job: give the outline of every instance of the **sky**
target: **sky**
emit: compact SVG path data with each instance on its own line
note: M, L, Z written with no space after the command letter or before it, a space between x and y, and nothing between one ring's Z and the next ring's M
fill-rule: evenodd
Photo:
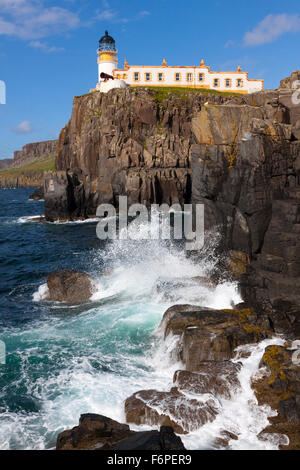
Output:
M27 143L57 138L62 127L66 125L71 115L73 97L87 93L97 83L97 52L98 42L106 28L115 39L119 54L119 65L122 67L125 57L130 65L160 65L165 56L168 65L199 65L202 58L214 70L232 71L239 65L249 73L249 78L264 78L266 88L278 88L280 80L300 68L300 4L299 0L280 1L274 0L254 0L250 2L235 0L201 2L197 0L181 1L163 0L0 0L0 158L11 158L14 152ZM6 104L1 104L4 100L4 85L6 89Z

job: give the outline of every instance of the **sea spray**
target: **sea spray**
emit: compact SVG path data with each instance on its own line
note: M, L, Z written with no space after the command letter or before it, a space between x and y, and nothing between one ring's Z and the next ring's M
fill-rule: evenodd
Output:
M19 315L10 323L6 320L4 337L7 348L7 359L5 369L0 369L1 400L0 405L0 448L23 449L55 448L57 433L77 425L80 414L89 412L102 414L124 422L124 400L138 390L147 389L168 390L172 383L173 371L184 367L168 354L174 347L175 336L164 343L162 335L156 330L166 309L175 303L194 303L198 305L230 308L231 303L241 301L235 284L228 282L213 288L190 279L209 276L217 261L212 247L196 260L187 256L180 241L113 241L100 245L96 238L94 224L21 224L4 224L8 252L13 254L14 284L7 275L7 289L15 294L8 296L2 315L19 305ZM72 306L44 301L46 275L62 266L88 272L98 279L97 290L93 301L83 306ZM16 211L16 204L11 207L10 220L20 218L27 202L24 197ZM42 209L38 203L32 206L30 216L38 215ZM17 253L22 239L22 257ZM183 279L186 284L179 288L178 281ZM30 287L20 289L26 282ZM33 302L33 292L37 293Z

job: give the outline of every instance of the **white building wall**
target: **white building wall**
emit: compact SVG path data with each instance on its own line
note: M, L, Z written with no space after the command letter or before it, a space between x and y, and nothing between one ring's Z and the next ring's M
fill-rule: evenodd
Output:
M207 66L195 67L166 67L162 66L158 67L144 66L129 66L127 70L115 70L114 76L122 79L126 75L125 81L132 86L165 86L200 87L224 91L232 91L250 93L263 89L263 80L248 80L248 76L247 72L211 72ZM139 73L139 80L135 81L134 76L135 72ZM180 80L176 81L174 75L180 73ZM158 78L159 73L163 73L163 79L161 82ZM203 73L203 81L199 80L199 73ZM230 86L226 87L226 79L230 79ZM146 79L146 73L150 74L150 81ZM238 79L242 80L242 86L238 86ZM218 86L215 86L214 79L218 79ZM190 74L190 80L188 80L188 74Z
M116 61L100 61L98 64L98 81L101 82L102 80L100 77L101 73L103 72L110 75L113 75L114 70L117 68L118 62Z

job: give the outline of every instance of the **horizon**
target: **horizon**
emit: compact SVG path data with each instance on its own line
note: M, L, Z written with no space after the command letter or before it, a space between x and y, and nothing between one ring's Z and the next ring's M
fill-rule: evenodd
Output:
M160 65L165 57L169 65L198 65L203 58L212 71L232 71L239 65L249 73L249 78L264 79L264 89L277 88L281 79L300 68L296 60L300 31L299 3L293 0L283 7L281 2L268 0L263 3L254 0L251 10L235 0L225 2L216 1L202 8L196 0L191 0L188 10L185 5L176 5L170 0L155 0L151 2L132 0L125 5L121 0L90 0L86 3L82 0L57 0L53 2L46 0L0 0L0 79L6 83L6 104L0 104L0 119L2 131L0 150L0 159L12 158L15 151L30 143L57 139L60 131L67 123L71 115L73 97L87 93L97 83L97 53L98 41L106 29L114 37L118 51L119 66L123 66L125 57L130 65Z

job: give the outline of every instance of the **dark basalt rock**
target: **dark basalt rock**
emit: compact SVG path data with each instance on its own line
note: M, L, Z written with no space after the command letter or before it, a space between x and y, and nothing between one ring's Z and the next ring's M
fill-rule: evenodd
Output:
M165 331L165 337L171 333L178 336L180 340L178 345L177 356L185 365L187 370L193 372L197 372L201 369L203 361L224 361L232 359L235 355L234 351L236 347L240 345L258 342L274 334L268 315L258 315L252 310L247 308L228 310L215 310L198 306L184 305L176 305L165 312L161 325Z
M290 443L280 448L294 450L300 450L300 369L299 364L293 361L293 355L294 351L290 350L291 343L285 346L270 346L266 348L264 355L262 359L261 366L267 368L265 373L261 378L253 380L253 385L259 404L267 404L274 410L278 410L278 415L269 419L270 424L261 434L282 434L288 436Z
M44 186L37 188L29 197L30 200L43 200L44 198Z
M85 414L80 417L79 425L70 430L65 431L58 435L56 449L59 450L185 450L180 438L174 434L173 428L168 427L161 427L159 431L155 431L137 432L131 431L128 425L119 423L109 418L100 415L92 414Z
M219 410L219 405L213 396L195 399L187 397L175 387L168 392L161 392L154 390L143 390L134 394L125 401L125 412L127 422L139 425L143 424L156 425L171 426L177 434L184 434L196 430L205 424L214 420Z
M191 392L195 394L204 394L211 393L216 397L230 399L234 393L240 386L238 375L241 369L241 364L228 361L203 361L200 365L197 373L184 370L176 371L173 380L178 390L184 392Z
M91 277L85 273L83 273L71 270L66 270L61 272L52 272L47 278L47 285L49 290L49 294L47 300L70 303L74 304L86 302L90 299L93 293L93 286Z

